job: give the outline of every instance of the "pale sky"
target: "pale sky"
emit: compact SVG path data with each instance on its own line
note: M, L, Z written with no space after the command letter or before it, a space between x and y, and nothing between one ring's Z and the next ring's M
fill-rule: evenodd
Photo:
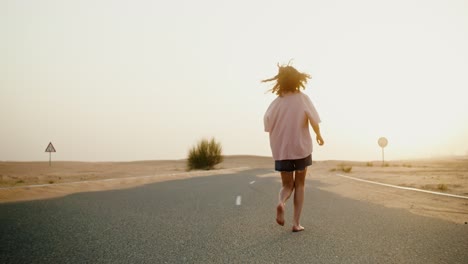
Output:
M305 91L312 99L322 119L321 127L326 146L314 146L314 159L380 160L381 151L377 143L378 137L387 136L389 144L385 150L387 159L422 158L443 155L468 155L468 1L463 0L329 1L274 1L270 0L244 1L201 0L191 1L43 0L39 1L1 0L0 8L0 160L24 161L49 159L44 151L51 140L58 152L52 155L54 160L99 161L123 161L185 158L189 148L202 138L214 137L222 143L225 154L271 155L267 133L263 132L263 114L275 95L266 92L273 84L261 84L260 80L276 75L278 63L291 63L299 70L313 75Z

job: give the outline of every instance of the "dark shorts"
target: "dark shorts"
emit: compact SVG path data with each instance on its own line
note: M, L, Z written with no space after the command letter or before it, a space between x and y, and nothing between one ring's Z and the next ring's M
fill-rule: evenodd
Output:
M305 157L307 158L292 160L275 160L275 170L277 171L290 172L299 170L303 170L308 166L312 165L312 159L310 154L309 156Z

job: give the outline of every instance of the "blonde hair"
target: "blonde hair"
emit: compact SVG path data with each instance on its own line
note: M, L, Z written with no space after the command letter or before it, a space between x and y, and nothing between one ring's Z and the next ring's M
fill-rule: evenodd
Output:
M311 79L311 76L308 74L299 72L299 71L290 65L282 66L278 65L278 74L272 78L268 79L262 80L262 82L276 81L276 83L270 91L277 94L278 96L282 96L284 93L291 92L298 92L301 88L304 89L308 79Z

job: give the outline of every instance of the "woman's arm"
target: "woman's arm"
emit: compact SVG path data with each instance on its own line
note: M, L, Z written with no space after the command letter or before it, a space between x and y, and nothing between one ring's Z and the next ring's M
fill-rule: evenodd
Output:
M324 141L321 135L320 130L319 124L314 122L311 122L312 127L316 135L316 139L317 143L321 146L324 145Z

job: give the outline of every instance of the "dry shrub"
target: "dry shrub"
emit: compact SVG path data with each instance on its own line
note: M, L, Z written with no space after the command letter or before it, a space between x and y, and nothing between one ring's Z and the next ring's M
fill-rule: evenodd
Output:
M352 168L352 166L346 166L342 168L342 171L346 173L347 173L351 172Z
M339 164L338 167L338 169L346 173L347 173L351 172L352 168L352 166L347 165L343 164Z
M446 191L448 188L446 184L438 184L437 186L437 190L438 189L442 191Z
M213 169L215 165L220 163L223 161L222 150L222 145L213 138L210 140L202 139L198 144L191 149L189 151L187 162L187 166L188 170L199 169L203 169L208 170Z

